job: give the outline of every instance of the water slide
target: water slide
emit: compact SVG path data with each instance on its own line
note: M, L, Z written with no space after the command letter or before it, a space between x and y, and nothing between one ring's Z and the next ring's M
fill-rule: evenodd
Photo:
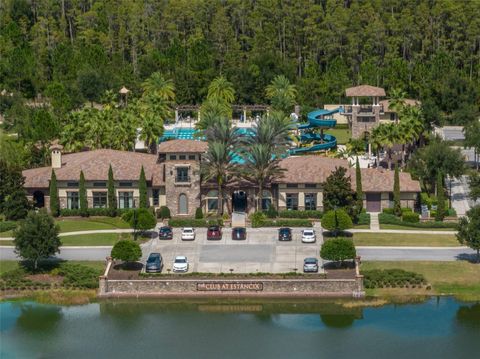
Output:
M312 152L331 149L337 145L337 140L333 135L323 134L323 130L336 127L336 120L330 117L336 113L343 112L343 107L339 107L332 110L318 109L307 114L308 123L298 125L297 129L302 131L299 138L301 143L320 142L311 146L300 147L290 150L291 154L295 154L307 152ZM320 134L311 132L304 132L310 129L318 129L322 130Z

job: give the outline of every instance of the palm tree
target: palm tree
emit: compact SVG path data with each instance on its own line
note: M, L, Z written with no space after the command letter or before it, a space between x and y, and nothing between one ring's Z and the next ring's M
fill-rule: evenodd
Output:
M140 124L139 124L141 128L140 139L145 141L150 153L156 153L156 145L159 139L162 135L164 130L163 123L162 119L158 119L150 113L145 114L140 116Z
M280 112L274 112L267 116L263 116L258 123L253 126L251 135L246 137L244 140L247 145L259 144L263 144L267 146L270 146L273 154L279 156L284 154L288 148L291 141L290 136L290 131L292 128L292 124L290 118L285 116Z
M256 206L257 210L262 210L263 190L270 181L274 178L282 175L284 170L279 165L280 159L274 155L273 149L269 144L261 143L255 143L245 149L242 155L245 161L243 176L248 179L256 183L258 187Z
M390 92L389 104L389 108L393 110L396 114L396 122L398 122L399 116L399 115L403 110L405 107L405 100L407 96L406 92L399 88L393 88Z
M144 96L150 96L152 95L161 99L165 101L170 102L175 99L174 85L172 80L164 78L160 72L154 72L148 79L143 82L142 87L144 91Z
M230 147L227 143L215 141L208 142L208 149L202 160L201 166L202 180L206 181L213 180L216 182L218 194L218 207L217 211L219 216L223 215L223 208L224 190L230 176L236 170L236 165L233 161L233 153Z
M228 104L234 103L235 95L235 91L232 83L228 81L224 76L218 76L211 82L208 88L207 100L211 100L214 99L219 100Z
M393 145L398 142L399 138L398 131L398 127L393 123L386 124L381 124L375 128L372 132L372 137L376 143L377 147L379 145L387 150L388 160L388 169L392 169L391 168L393 149Z
M227 103L216 99L210 99L205 101L202 105L200 110L202 115L200 121L196 123L195 127L200 130L205 130L211 126L216 124L216 121L220 118L231 118L232 114L231 106Z
M291 84L289 80L283 75L277 75L272 81L266 88L266 94L267 98L271 100L272 107L276 110L281 111L285 114L287 114L291 111L296 99L297 91L295 86Z

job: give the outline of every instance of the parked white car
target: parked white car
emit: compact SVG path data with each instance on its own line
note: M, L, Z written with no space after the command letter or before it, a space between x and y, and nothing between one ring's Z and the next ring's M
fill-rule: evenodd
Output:
M181 238L183 240L194 240L195 238L195 229L191 227L186 227L182 229Z
M173 265L173 272L188 272L189 266L189 264L186 256L176 256Z
M302 242L305 243L314 243L316 240L316 235L314 230L312 229L306 229L302 231Z

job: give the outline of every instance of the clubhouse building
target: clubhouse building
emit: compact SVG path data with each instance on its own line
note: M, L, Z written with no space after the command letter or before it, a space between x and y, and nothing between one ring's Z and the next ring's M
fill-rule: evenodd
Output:
M49 207L49 187L52 170L55 171L60 205L61 209L77 209L79 205L79 177L82 170L85 177L89 209L107 207L107 190L108 172L111 164L113 170L118 208L136 208L139 202L139 179L142 165L146 176L150 205L156 208L168 206L173 216L194 216L197 207L202 207L204 213L218 211L218 194L215 183L201 182L200 167L202 156L207 150L207 142L191 140L169 140L158 145L158 154L151 154L103 149L67 154L62 154L62 146L56 145L51 146L52 166L23 170L28 197L39 207ZM345 167L351 178L352 186L355 190L355 169L350 167L346 160L329 158L316 155L291 156L281 160L280 165L284 170L283 175L275 179L263 191L262 209L267 209L271 203L280 210L322 210L323 193L321 185L336 167ZM379 212L384 208L393 207L394 172L387 169L362 169L362 184L364 195L364 207L370 212ZM225 207L225 212L239 211L249 213L255 211L257 190L256 184L240 179L227 185ZM409 173L400 173L401 207L414 207L420 191L419 182L412 179Z

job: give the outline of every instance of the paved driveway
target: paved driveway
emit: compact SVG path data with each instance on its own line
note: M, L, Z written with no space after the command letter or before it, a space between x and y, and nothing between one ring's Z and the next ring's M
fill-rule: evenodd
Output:
M150 252L160 252L165 262L165 270L171 269L174 257L178 255L187 256L190 264L190 272L225 272L244 273L267 272L275 273L292 272L296 268L299 272L303 270L303 260L307 257L314 257L319 258L319 250L322 242L321 235L317 230L317 242L311 244L301 243L301 229L293 229L293 241L281 242L277 240L277 229L247 229L247 241L236 241L231 239L231 228L224 228L222 240L214 241L206 239L206 229L198 228L196 232L196 239L192 241L182 241L180 229L174 229L174 240L161 240L157 238L152 241L150 246L144 248L144 261Z

